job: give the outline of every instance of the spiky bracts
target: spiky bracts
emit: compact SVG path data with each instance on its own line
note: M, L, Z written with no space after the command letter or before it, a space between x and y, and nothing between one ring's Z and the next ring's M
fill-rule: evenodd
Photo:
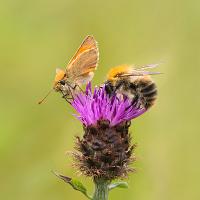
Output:
M75 160L75 164L78 168L84 175L89 176L96 178L102 178L108 180L112 180L114 179L126 177L128 172L133 171L129 166L130 163L135 160L134 155L133 157L133 152L135 145L131 145L130 139L130 135L128 130L130 125L130 121L128 122L123 122L112 127L110 126L110 122L107 120L100 120L94 125L84 126L84 135L82 139L77 137L76 149L79 151L73 153Z

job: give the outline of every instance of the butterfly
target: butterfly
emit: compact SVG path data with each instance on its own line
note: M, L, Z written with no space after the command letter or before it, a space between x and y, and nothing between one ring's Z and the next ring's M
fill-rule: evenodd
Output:
M73 97L73 94L78 90L80 90L80 86L87 83L92 80L93 76L98 64L99 56L99 52L96 40L95 41L94 37L89 35L85 38L75 54L70 61L67 66L65 70L61 69L56 69L56 75L54 80L53 89L40 101L37 103L41 104L44 100L49 95L52 90L62 93L63 97L70 103L70 101Z

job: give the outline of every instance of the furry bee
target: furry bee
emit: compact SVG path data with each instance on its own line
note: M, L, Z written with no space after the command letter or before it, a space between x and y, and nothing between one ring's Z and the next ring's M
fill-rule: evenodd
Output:
M137 101L138 103L137 105L146 109L148 109L155 103L157 96L157 88L150 75L159 74L161 73L157 72L150 72L145 70L148 68L152 68L156 66L157 65L149 65L136 69L131 66L123 65L125 66L118 66L111 69L107 75L107 80L105 83L105 87L106 93L112 96L112 94L122 95L127 97L133 101L133 102Z
M66 70L58 69L56 70L56 74L53 87L54 91L62 93L64 99L65 98L70 104L70 99L73 99L73 94L77 92L76 91L81 89L80 86L85 83L91 81L94 75L94 72L97 66L99 58L99 53L97 43L94 38L93 36L87 36L83 41L81 45L66 67ZM43 102L52 90L42 99L42 100L37 103L41 104Z

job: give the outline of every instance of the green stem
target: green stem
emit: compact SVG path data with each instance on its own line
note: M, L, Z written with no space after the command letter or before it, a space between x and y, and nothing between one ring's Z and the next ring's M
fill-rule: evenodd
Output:
M108 186L110 183L110 181L100 178L95 178L94 180L95 186L95 190L92 200L108 200L108 195L109 191Z

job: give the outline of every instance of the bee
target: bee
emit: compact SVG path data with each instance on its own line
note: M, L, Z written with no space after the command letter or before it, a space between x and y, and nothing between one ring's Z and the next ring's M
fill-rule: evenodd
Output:
M157 65L149 65L136 69L134 67L126 65L122 65L124 66L118 66L113 68L108 72L107 76L107 80L105 83L105 87L106 93L112 96L113 94L117 94L119 96L125 96L132 100L132 102L138 102L137 104L138 106L143 108L148 109L154 104L157 98L157 88L150 75L159 74L161 73L157 72L150 72L145 70L148 68L152 68L156 66Z
M83 41L77 51L68 64L65 70L61 69L56 69L56 75L54 80L53 89L40 101L37 103L41 104L44 100L49 95L52 90L62 93L63 96L70 104L70 100L73 99L73 96L76 92L81 90L80 86L91 81L94 75L94 71L96 70L99 58L99 52L98 48L97 43L93 36L87 36Z

